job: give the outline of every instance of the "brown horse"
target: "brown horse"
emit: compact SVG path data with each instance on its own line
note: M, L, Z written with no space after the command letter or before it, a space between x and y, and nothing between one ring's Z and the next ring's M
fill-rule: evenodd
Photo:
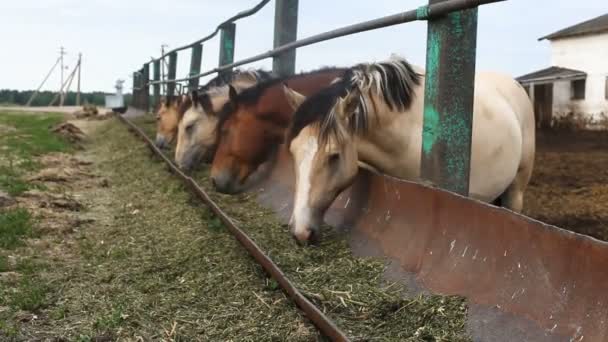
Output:
M180 123L184 117L186 112L191 107L190 96L184 95L183 96L165 97L161 100L160 105L157 111L157 126L156 145L160 148L167 148L178 136L178 128ZM241 70L237 69L229 74L215 77L197 90L198 94L208 94L208 97L215 101L217 97L221 97L222 93L227 97L227 84L233 84L242 87L248 87L262 80L270 78L273 75L263 70Z
M210 162L214 152L216 140L217 112L229 101L229 86L236 90L241 91L262 82L275 78L275 74L260 70L252 70L248 71L235 71L227 82L222 78L216 78L198 91L193 91L182 104L181 108L182 118L178 126L177 143L175 153L175 161L180 168L187 171L197 166L201 161Z
M230 99L224 106L220 112L217 128L217 141L216 150L211 169L211 180L218 192L233 194L244 191L249 178L264 163L271 160L274 153L283 142L285 133L291 121L294 110L284 92L283 87L287 85L303 94L311 95L329 85L333 80L342 75L345 69L333 68L326 68L281 79L277 79L261 83L238 94L232 87L229 92Z

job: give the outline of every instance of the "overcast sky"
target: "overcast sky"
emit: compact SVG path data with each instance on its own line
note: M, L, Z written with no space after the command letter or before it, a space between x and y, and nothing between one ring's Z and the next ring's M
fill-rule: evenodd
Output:
M83 52L82 87L85 91L95 90L112 91L116 79L121 78L131 84L130 74L153 56L159 56L161 42L175 48L209 34L218 23L238 12L257 4L259 0L88 0L0 0L0 28L3 44L0 53L0 88L33 89L38 85L57 58L59 47L63 45L67 49L66 63L70 68L74 66L78 52ZM608 0L510 0L505 2L482 6L479 18L477 62L478 69L503 71L517 76L549 65L549 42L538 42L537 38L578 22L608 13ZM359 62L385 59L393 52L403 55L413 63L423 66L425 61L426 23L410 23L342 38L299 49L297 59L297 70L309 70L326 65L346 66ZM427 2L423 0L300 0L298 37L302 38L335 28L415 8ZM274 5L274 0L255 16L237 22L236 60L272 49ZM203 70L215 67L218 61L218 38L204 45ZM190 51L178 54L178 77L185 76L188 72ZM60 83L58 74L52 76L45 89L57 89ZM251 66L270 68L270 59Z

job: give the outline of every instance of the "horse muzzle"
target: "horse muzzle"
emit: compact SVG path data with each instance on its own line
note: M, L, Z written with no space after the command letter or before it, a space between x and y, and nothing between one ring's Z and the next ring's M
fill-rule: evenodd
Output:
M160 135L156 135L155 144L159 149L166 149L169 147L169 143L167 141L164 136Z
M241 188L238 184L238 180L229 172L224 171L216 174L212 174L210 178L213 186L218 192L231 195L241 192L240 188Z

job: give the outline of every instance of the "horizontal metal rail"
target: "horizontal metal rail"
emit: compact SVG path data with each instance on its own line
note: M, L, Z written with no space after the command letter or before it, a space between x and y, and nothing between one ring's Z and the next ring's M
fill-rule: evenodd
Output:
M481 5L505 1L507 0L450 0L443 2L419 7L418 9L387 16L380 18L351 25L319 34L289 43L268 51L264 53L206 71L197 75L173 80L157 81L150 82L149 84L156 84L180 82L188 81L195 78L199 78L247 64L276 56L286 51L341 37L353 34L396 25L408 22L427 20L442 16L452 12L473 8Z
M223 26L229 23L231 23L243 18L251 16L256 13L268 4L271 0L263 0L253 8L240 12L232 17L219 24L213 32L207 36L200 39L190 44L179 47L167 52L158 58L154 59L147 63L148 64L154 63L155 61L160 60L168 56L172 53L187 49L202 43L211 39L216 36L222 27Z
M166 163L170 170L184 182L214 213L247 251L281 287L285 292L298 306L321 332L321 333L335 341L349 341L348 337L326 316L311 302L305 297L285 275L282 271L261 249L247 234L235 225L233 221L209 196L192 178L185 174L166 156L160 151L152 141L148 138L144 132L133 123L121 115L116 116L142 139L154 153Z

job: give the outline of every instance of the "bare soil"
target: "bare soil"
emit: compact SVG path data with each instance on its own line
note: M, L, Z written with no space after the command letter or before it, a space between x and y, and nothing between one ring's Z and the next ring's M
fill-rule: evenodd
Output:
M561 131L547 130L537 132L537 150L534 174L526 194L524 214L539 220L570 230L595 237L602 240L608 240L608 132L596 131Z

